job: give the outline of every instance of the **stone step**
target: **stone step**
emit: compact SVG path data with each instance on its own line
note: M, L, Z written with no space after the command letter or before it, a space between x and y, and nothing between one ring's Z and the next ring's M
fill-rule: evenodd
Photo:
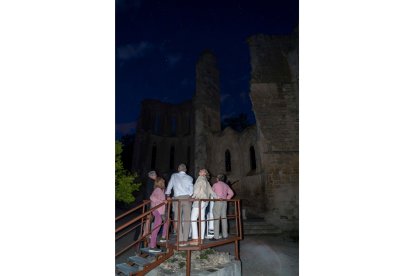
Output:
M266 226L270 225L273 226L273 225L269 223L264 220L243 220L242 223L243 227L256 226L262 226L260 225ZM235 222L233 221L229 221L229 226L235 227Z
M243 234L246 235L251 235L270 234L278 234L282 233L281 229L278 227L268 223L263 219L257 218L259 219L253 219L245 220L242 222L243 228ZM236 234L235 221L229 221L229 234Z
M263 219L259 218L255 219L243 220L243 234L246 235L252 235L271 234L279 234L283 232L278 228L278 227L268 223Z
M116 264L116 271L122 273L122 275L128 275L128 276L132 274L136 273L141 270L142 270L142 267L138 266L131 266L126 263L119 263L121 264Z
M151 262L147 259L139 256L132 256L128 258L129 261L139 266L145 266L145 265L150 263Z
M162 254L165 254L166 253L166 249L164 248L161 249L161 252L150 252L150 248L140 248L140 251L150 255L155 256Z
M273 225L267 224L263 224L261 225L244 225L243 228L245 230L249 229L253 230L258 229L271 229L278 228Z
M282 232L281 230L276 228L277 229L267 229L249 230L244 230L243 233L245 235L255 235L272 234L281 234Z
M252 235L269 234L281 234L282 232L281 230L277 229L264 229L250 230L251 229L243 231L243 235ZM230 231L229 234L232 235L236 235L236 232L234 232Z
M265 221L263 220L251 221L249 220L245 220L241 223L245 226L250 225L268 225L270 224Z

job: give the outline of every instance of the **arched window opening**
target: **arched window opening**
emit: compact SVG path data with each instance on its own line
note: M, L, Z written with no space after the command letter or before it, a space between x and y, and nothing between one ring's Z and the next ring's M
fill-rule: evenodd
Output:
M225 168L226 172L230 172L231 170L231 155L229 150L226 150L225 155Z
M192 121L191 114L188 114L188 123L187 134L190 134L191 133L191 129Z
M156 155L157 149L155 145L154 144L152 148L151 161L151 169L153 170L155 169L156 161Z
M161 123L160 116L159 114L156 114L154 125L154 133L156 134L160 134L160 127Z
M255 151L253 146L251 146L250 149L250 166L251 170L256 170L256 160Z
M177 127L177 121L175 117L173 117L171 123L171 133L174 137L176 135Z
M190 165L191 157L191 147L188 147L187 150L187 170L189 166Z
M170 162L169 166L172 171L174 169L175 153L175 147L173 146L171 146L170 151Z

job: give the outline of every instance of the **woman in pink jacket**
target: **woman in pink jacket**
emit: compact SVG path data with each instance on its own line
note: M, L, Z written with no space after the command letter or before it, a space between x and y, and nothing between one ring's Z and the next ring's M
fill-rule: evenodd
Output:
M157 248L156 247L157 235L158 235L162 221L162 216L164 216L165 210L165 205L163 205L158 208L151 213L154 215L155 220L154 221L153 230L151 234L150 246L149 251L152 252L159 252L162 250ZM165 188L165 181L162 177L157 177L154 183L154 190L150 197L151 204L151 208L152 208L162 203L166 200L164 192ZM163 231L161 241L165 241L167 230L167 228L164 224Z

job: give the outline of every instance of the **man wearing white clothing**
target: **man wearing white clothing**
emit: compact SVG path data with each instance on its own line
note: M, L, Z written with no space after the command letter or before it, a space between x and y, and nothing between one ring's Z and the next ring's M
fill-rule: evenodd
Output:
M169 198L172 190L170 189L174 189L174 199L187 199L191 197L193 193L193 178L186 174L186 165L181 163L178 167L178 173L172 174L165 193ZM178 208L180 211L181 225L178 225L178 233L180 245L185 245L188 240L190 227L191 201L179 201L180 209L176 206L174 214L174 220L177 221L178 219Z

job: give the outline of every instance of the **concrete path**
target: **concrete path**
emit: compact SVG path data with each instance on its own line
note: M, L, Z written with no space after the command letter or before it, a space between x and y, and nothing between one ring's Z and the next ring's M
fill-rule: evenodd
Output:
M267 235L255 236L245 236L243 240L240 243L240 255L242 267L242 275L248 276L253 275L258 276L262 275L283 276L295 276L299 275L299 243L291 240L285 235L281 234L276 236ZM234 255L234 244L230 244L213 248L218 251L223 251L230 252L230 254Z

